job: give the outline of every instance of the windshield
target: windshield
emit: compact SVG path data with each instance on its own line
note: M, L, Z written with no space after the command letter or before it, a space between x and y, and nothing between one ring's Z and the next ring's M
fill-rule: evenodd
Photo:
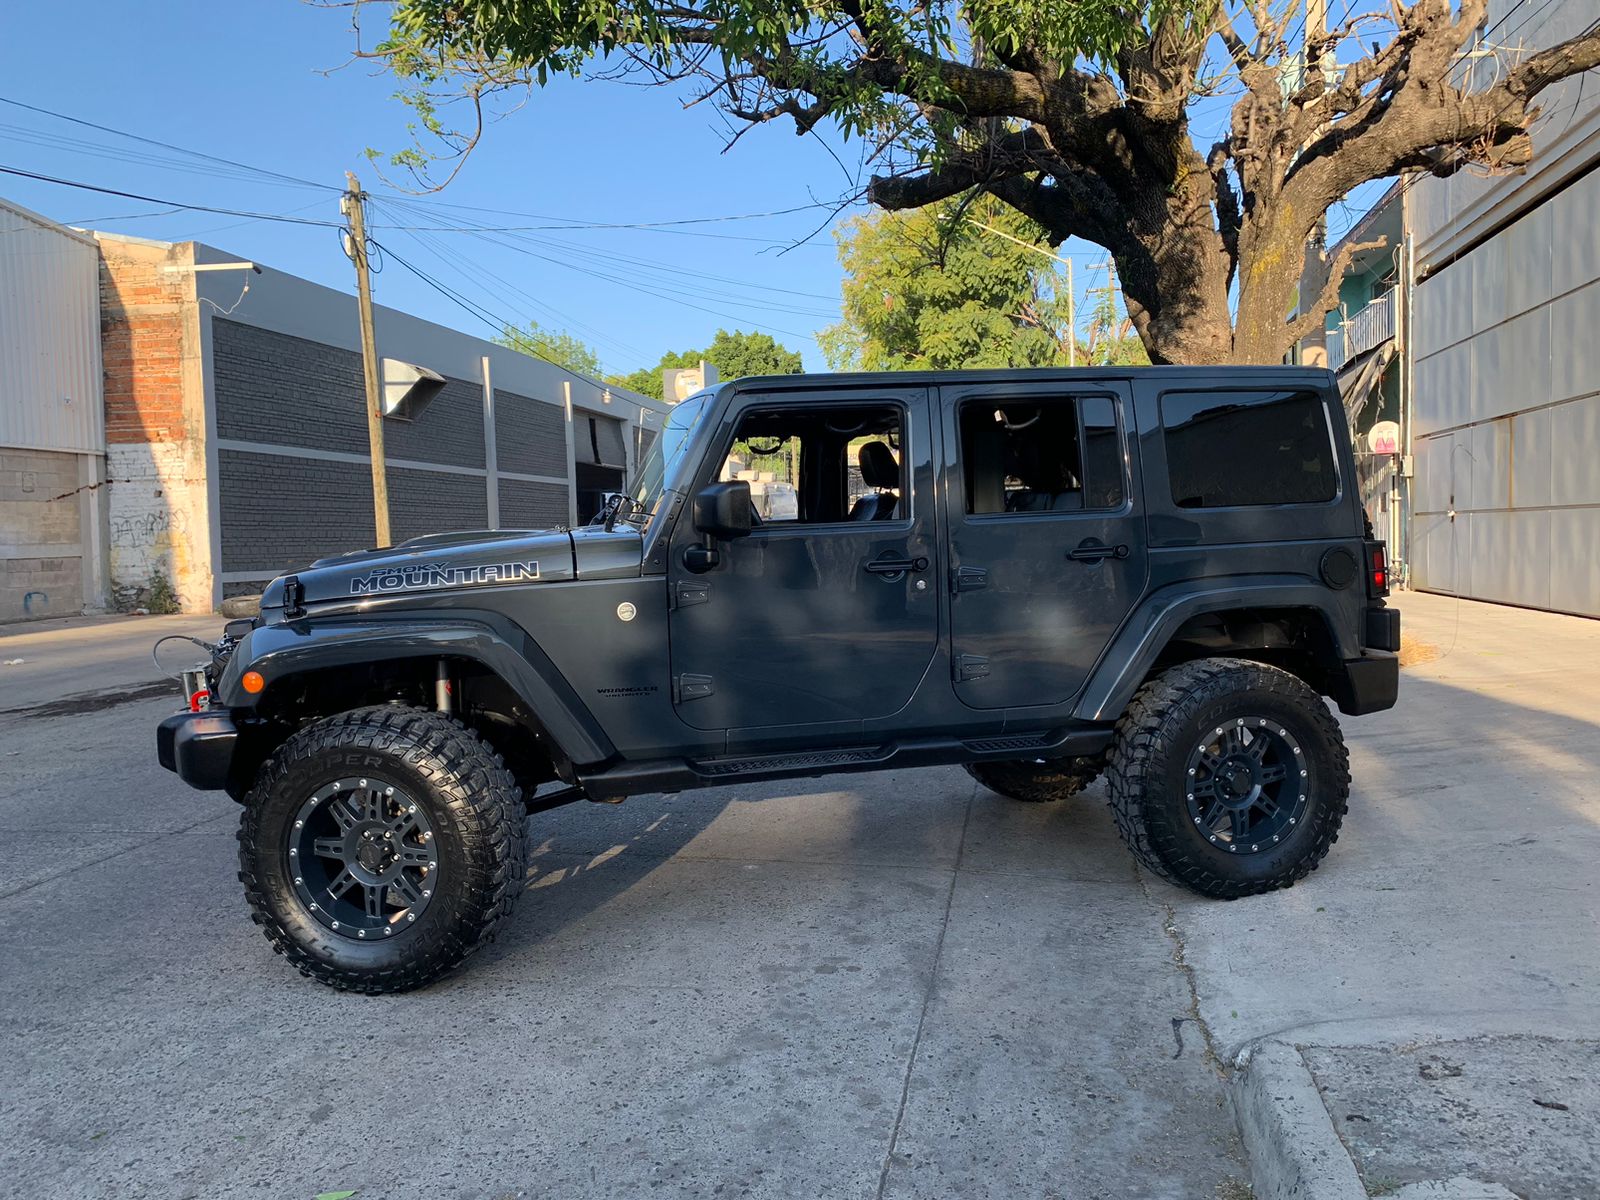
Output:
M654 512L669 481L675 480L682 459L695 430L710 407L714 392L706 390L689 397L669 410L662 432L654 441L639 466L636 484L632 490L634 520L647 521Z

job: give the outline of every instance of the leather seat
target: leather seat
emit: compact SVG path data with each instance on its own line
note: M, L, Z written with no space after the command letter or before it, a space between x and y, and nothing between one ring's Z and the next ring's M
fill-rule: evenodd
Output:
M1054 492L1019 489L1007 495L1005 507L1007 512L1037 512L1081 510L1084 506L1082 491L1066 491Z
M900 482L899 466L887 444L877 441L863 443L858 452L858 463L864 484L876 491L859 497L852 507L848 519L852 521L886 520L893 516L898 503Z

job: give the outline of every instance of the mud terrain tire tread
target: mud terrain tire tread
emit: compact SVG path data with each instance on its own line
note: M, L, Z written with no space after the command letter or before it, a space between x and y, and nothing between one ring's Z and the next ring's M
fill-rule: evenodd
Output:
M1141 864L1164 879L1208 897L1232 900L1291 886L1317 868L1335 842L1348 807L1350 778L1348 754L1339 725L1320 696L1299 678L1279 668L1247 659L1211 658L1180 664L1142 685L1117 725L1107 765L1109 803L1121 838ZM1164 801L1165 777L1175 755L1186 757L1192 748L1189 735L1201 708L1221 698L1263 696L1295 708L1304 729L1328 757L1330 768L1310 811L1311 837L1296 861L1268 876L1244 881L1213 869L1199 846L1189 847L1177 837L1172 823L1152 810Z
M525 812L520 789L500 758L473 731L442 713L413 707L375 706L355 709L319 720L294 734L263 765L245 802L238 834L240 872L254 920L275 949L307 976L337 989L375 995L413 990L444 975L489 941L514 908L525 878ZM392 961L376 968L342 965L332 933L325 938L336 952L313 954L286 926L280 906L297 903L289 889L273 887L260 868L264 856L283 852L262 830L264 807L296 768L330 752L354 750L391 755L425 779L437 835L456 839L466 863L464 886L455 891L451 905L441 893L419 923L391 944L365 943L360 951L393 950Z

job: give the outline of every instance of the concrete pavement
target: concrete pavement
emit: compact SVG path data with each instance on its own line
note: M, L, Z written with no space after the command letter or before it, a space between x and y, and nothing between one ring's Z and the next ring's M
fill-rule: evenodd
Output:
M1537 1081L1565 1079L1600 1022L1597 894L1600 623L1424 596L1405 596L1406 623L1443 656L1406 672L1396 712L1346 722L1356 783L1344 835L1320 871L1291 891L1229 904L1206 903L1136 871L1114 835L1099 786L1069 805L1019 806L976 788L959 770L928 770L645 798L536 816L528 894L502 939L450 980L408 997L343 997L291 974L249 923L234 876L232 802L186 789L152 762L151 729L173 700L134 700L73 715L0 714L0 1053L0 1177L21 1195L300 1196L357 1187L363 1196L531 1196L1012 1197L1240 1197L1248 1171L1226 1102L1225 1069L1240 1048L1269 1035L1298 1045L1370 1188L1470 1175L1523 1194L1596 1195L1574 1153L1556 1194L1516 1166L1515 1138L1466 1163L1420 1125L1472 1099L1475 1080L1505 1093L1503 1060L1442 1045L1493 1045L1515 1065L1517 1039L1538 1034L1552 1058L1526 1060ZM148 680L130 658L146 633L132 626L125 642L83 652L90 679ZM1535 1120L1586 1122L1590 1092L1542 1089ZM1433 1081L1419 1073L1432 1052L1464 1070Z
M1199 982L1200 1010L1227 1059L1257 1038L1271 1038L1305 1047L1319 1085L1332 1097L1355 1085L1358 1064L1409 1054L1411 1091L1385 1106L1348 1106L1371 1120L1346 1121L1342 1100L1333 1103L1341 1134L1358 1133L1356 1159L1369 1188L1472 1173L1521 1195L1600 1196L1600 1115L1576 1100L1570 1113L1536 1107L1530 1095L1542 1081L1541 1061L1593 1061L1584 1041L1600 1031L1600 868L1600 622L1422 594L1400 598L1406 630L1436 647L1441 657L1404 671L1399 707L1391 714L1344 720L1355 783L1344 833L1319 872L1289 892L1217 906L1152 881L1151 894L1173 910L1174 926ZM1436 1043L1466 1042L1466 1090L1478 1086L1472 1112L1497 1112L1505 1082L1489 1037L1553 1038L1561 1047L1528 1061L1521 1110L1543 1135L1584 1137L1592 1153L1572 1157L1561 1185L1510 1136L1484 1147L1489 1161L1459 1162L1427 1151L1439 1113L1468 1120L1418 1068L1417 1054ZM1385 1153L1362 1155L1359 1146L1378 1143ZM1413 1164L1399 1172L1393 1154Z
M186 616L114 616L76 617L0 626L0 713L25 706L31 707L66 697L100 693L95 702L116 698L116 694L164 678L151 658L152 645L166 635L189 635L212 641L219 636L225 619L214 615ZM170 642L161 650L161 665L175 671L204 659L204 651L180 642Z
M1246 1173L1218 1065L1209 1055L1172 942L1097 798L1060 806L1020 806L976 788L960 770L928 770L572 807L534 818L529 892L501 939L448 981L405 997L341 996L291 973L249 922L234 875L235 806L224 797L190 791L153 763L152 727L175 703L157 698L51 717L0 716L0 834L7 849L0 894L0 1179L20 1195L298 1198L351 1187L371 1197L627 1196L878 1197L1238 1197Z

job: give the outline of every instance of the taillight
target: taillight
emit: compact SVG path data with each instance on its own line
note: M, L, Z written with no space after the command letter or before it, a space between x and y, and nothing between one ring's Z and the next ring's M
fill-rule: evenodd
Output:
M1376 540L1366 542L1367 574L1367 589L1370 598L1381 598L1387 596L1389 589L1385 542Z

